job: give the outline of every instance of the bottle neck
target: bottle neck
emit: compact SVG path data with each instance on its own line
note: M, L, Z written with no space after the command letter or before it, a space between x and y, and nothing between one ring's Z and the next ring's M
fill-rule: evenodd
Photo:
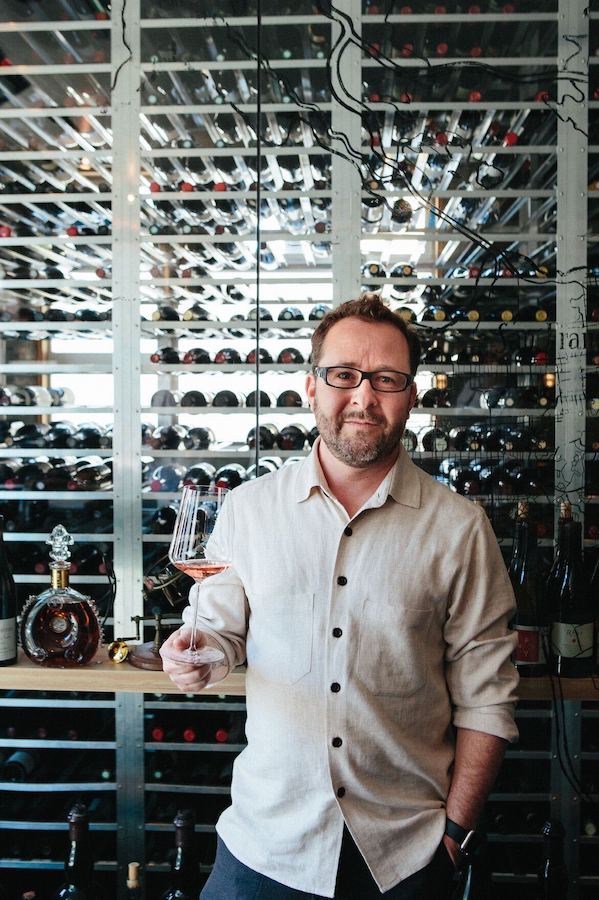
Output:
M535 535L533 530L531 530L529 521L526 519L522 519L517 522L510 570L511 574L523 573L527 566L528 558L533 547Z
M564 525L563 537L564 549L563 551L564 561L570 580L573 578L581 578L583 569L581 536L582 534L581 523L577 521L571 520Z
M51 564L51 585L54 590L63 590L69 587L69 569L55 564Z
M90 850L87 829L78 824L71 824L69 829L70 847L65 866L65 873L67 881L77 887L85 887L89 885L92 879L93 871L93 859Z

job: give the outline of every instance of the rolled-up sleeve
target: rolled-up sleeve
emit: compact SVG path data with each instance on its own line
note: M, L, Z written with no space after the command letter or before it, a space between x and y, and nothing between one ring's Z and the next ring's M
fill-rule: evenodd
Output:
M249 612L247 597L241 580L235 568L235 550L234 517L232 507L232 498L230 494L224 502L213 533L206 546L206 557L230 561L232 565L220 574L211 576L202 583L196 584L191 588L189 596L190 604L183 611L183 622L188 625L192 622L194 604L197 600L197 628L212 639L211 643L217 645L226 654L228 671L245 661L246 653L245 647Z
M518 674L510 658L516 646L516 634L507 627L515 608L514 595L495 535L482 509L478 521L470 532L463 558L463 566L455 577L448 605L448 616L444 631L446 643L446 679L454 709L454 726L486 732L514 742L519 735L514 720Z

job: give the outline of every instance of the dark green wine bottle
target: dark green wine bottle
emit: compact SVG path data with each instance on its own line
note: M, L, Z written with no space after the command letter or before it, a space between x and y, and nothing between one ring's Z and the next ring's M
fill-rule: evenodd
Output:
M194 845L195 841L195 817L192 810L185 809L178 811L174 819L176 855L171 870L171 883L161 896L161 900L196 900L200 890L200 880L198 863Z
M4 517L0 515L0 666L7 666L17 663L17 639L16 620L17 608L16 587L7 557L3 538L4 526Z

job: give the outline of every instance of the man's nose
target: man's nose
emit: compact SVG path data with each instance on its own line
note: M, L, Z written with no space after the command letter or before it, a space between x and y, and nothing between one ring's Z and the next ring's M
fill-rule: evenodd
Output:
M373 388L370 380L364 377L360 384L353 389L351 398L352 402L361 407L365 408L378 402L377 392Z

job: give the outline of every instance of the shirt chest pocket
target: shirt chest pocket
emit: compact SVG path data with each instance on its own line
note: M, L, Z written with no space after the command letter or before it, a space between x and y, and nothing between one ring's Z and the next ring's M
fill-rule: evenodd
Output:
M364 602L361 621L356 665L358 677L371 692L378 695L408 697L423 688L427 679L428 661L427 646L432 618L432 609L408 608L374 600Z
M270 595L253 596L250 600L251 611L246 645L248 666L252 666L262 677L280 684L293 684L310 672L312 664L312 650L314 594L302 593L283 597Z

